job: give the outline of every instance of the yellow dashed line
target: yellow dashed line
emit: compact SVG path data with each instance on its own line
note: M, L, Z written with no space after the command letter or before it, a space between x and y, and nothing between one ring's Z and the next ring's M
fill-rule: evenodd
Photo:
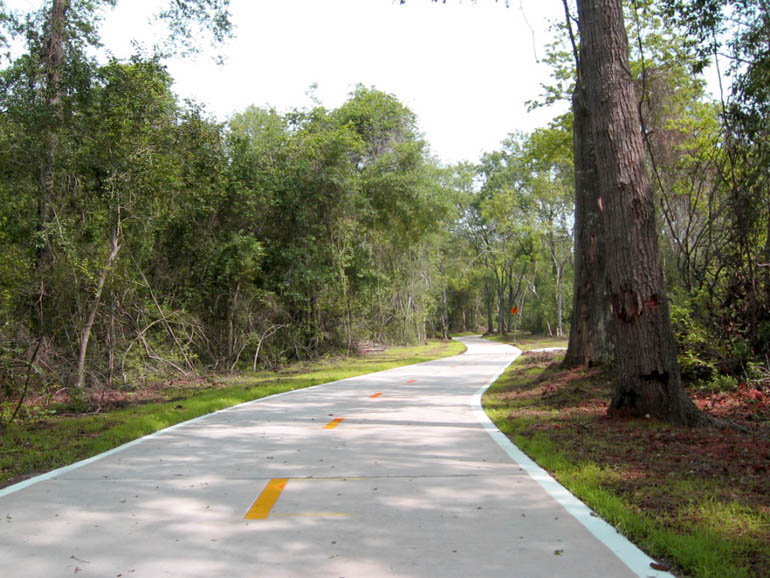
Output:
M335 418L323 427L323 429L333 429L337 427L345 418Z
M376 393L369 396L369 398L377 398L381 396L382 395L381 391L380 393Z
M280 496L289 479L272 479L266 486L260 495L255 501L247 513L245 514L244 519L256 520L265 519L268 517L274 505Z

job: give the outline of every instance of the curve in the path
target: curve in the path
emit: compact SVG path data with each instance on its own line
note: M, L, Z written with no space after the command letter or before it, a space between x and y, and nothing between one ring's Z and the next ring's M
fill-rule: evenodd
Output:
M649 569L650 560L621 538L606 539L585 520L586 514L543 472L518 453L486 418L479 404L480 394L520 353L515 348L474 338L464 338L469 350L463 355L336 382L248 403L179 425L102 455L0 492L0 576L196 577L225 576L442 577L664 576Z

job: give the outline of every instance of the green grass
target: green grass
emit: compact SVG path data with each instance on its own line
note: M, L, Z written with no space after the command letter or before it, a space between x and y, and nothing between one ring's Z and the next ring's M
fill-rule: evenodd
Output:
M600 430L580 426L590 418L569 415L565 392L558 403L550 404L540 388L559 377L565 379L557 363L542 362L536 367L536 357L525 357L513 364L485 394L484 407L490 418L515 444L598 514L653 557L670 564L678 574L705 578L728 577L770 576L770 515L763 509L716 497L730 492L719 479L691 478L673 471L664 481L641 478L636 492L621 491L623 478L634 480L639 474L621 463L606 464L592 458L603 454L606 444L622 444L620 454L636 442L631 438L604 440ZM597 453L576 450L556 441L559 435L584 436L582 443L594 449ZM631 424L637 431L663 429L661 423L640 421ZM531 349L551 346L550 341L532 339L527 342ZM586 383L574 379L563 389L587 389ZM655 504L656 508L647 508L645 502ZM662 504L673 504L669 511Z
M494 335L486 336L487 339L516 346L523 351L529 351L534 349L551 348L553 347L566 348L568 343L568 338L564 337L533 335L527 332L517 332L515 337L513 333L502 335Z
M68 465L170 426L231 406L275 394L383 370L459 354L465 350L465 345L456 341L444 342L433 341L426 345L413 347L394 347L382 352L361 357L328 359L315 363L296 364L278 372L263 371L222 378L216 386L189 389L177 388L166 392L167 401L133 405L94 415L53 415L44 419L11 424L0 442L0 487L16 482L26 477Z
M734 535L724 533L719 524L724 521L724 516L706 517L699 523L694 523L689 531L683 532L668 528L607 488L606 485L618 476L618 472L589 462L575 463L562 453L544 436L527 437L514 435L514 442L540 465L550 472L568 489L620 532L654 557L671 562L678 568L685 570L686 575L708 578L747 578L754 575L745 565L743 560L744 540L734 540ZM665 489L669 492L681 493L672 484ZM755 516L749 516L754 524L758 523ZM730 518L732 526L738 523L736 519Z

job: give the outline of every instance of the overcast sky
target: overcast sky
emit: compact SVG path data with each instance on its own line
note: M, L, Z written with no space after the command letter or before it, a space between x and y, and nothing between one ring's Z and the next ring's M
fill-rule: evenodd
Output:
M550 37L548 22L564 17L561 0L511 0L507 9L504 1L480 0L475 5L469 0L450 0L445 4L421 0L410 0L403 6L396 0L231 0L235 37L224 48L225 64L217 66L209 56L168 62L178 96L196 99L221 121L250 105L272 106L283 112L312 106L307 89L317 83L316 97L328 108L339 107L359 82L394 95L417 115L420 126L434 154L446 163L478 159L481 152L495 150L504 136L517 129L528 131L543 125L567 106L527 113L525 102L542 94L540 83L548 81L549 67L538 62ZM159 4L156 0L121 0L104 22L102 33L106 46L121 58L131 54L131 38L149 39L148 17ZM24 8L39 7L44 0L13 0L6 3Z

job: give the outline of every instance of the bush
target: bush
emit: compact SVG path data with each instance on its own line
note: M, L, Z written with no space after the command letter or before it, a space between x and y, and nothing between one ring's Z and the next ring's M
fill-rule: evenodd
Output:
M717 374L717 364L720 356L716 347L717 339L705 325L699 323L690 304L685 305L671 305L671 320L678 348L678 359L680 366L683 380L688 383L693 384L708 382Z

